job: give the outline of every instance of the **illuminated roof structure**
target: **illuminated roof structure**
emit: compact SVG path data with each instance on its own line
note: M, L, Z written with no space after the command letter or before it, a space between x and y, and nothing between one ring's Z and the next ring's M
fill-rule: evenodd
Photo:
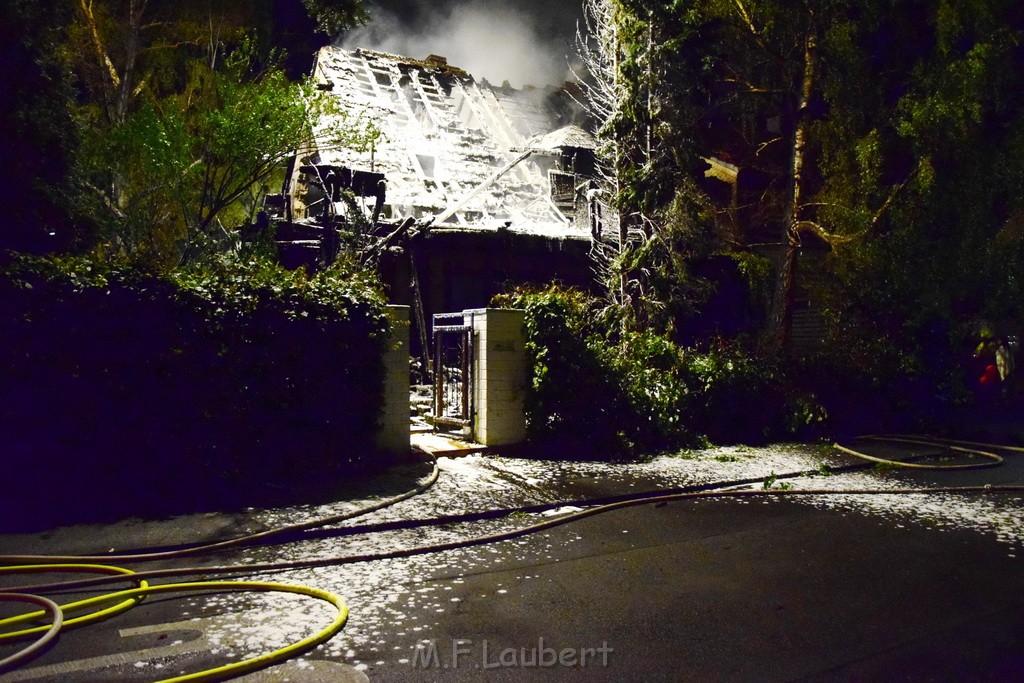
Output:
M362 153L347 149L320 149L313 156L313 163L381 174L386 178L386 197L380 219L386 221L434 218L434 228L492 229L500 227L523 233L586 238L590 236L584 221L574 220L572 200L557 202L552 198L576 193L576 180L593 173L594 138L580 127L561 125L554 102L566 92L555 88L520 90L479 81L436 55L421 61L373 51L325 47L318 52L313 76L319 87L337 97L349 112L368 116L382 129L383 137L373 150Z

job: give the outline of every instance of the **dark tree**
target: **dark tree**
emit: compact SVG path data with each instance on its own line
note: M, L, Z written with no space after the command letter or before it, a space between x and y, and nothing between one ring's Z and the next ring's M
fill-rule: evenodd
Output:
M94 216L105 208L116 215L126 179L111 175L101 188L80 167L88 167L98 145L88 145L88 139L97 140L153 103L196 87L198 66L204 64L210 73L219 71L227 55L247 41L252 55L252 80L263 78L260 72L282 65L293 80L307 74L315 51L340 31L366 20L363 0L244 0L160 2L149 0L11 0L0 7L0 24L4 29L0 68L0 114L4 123L2 142L4 204L0 248L40 252L91 247L102 227L84 216Z
M670 225L671 207L705 205L711 199L693 180L705 175L701 157L716 157L739 169L737 202L718 214L717 229L726 246L741 249L751 242L775 242L780 252L768 340L777 349L787 348L793 301L793 269L796 251L812 241L829 247L830 322L836 338L912 339L917 326L937 316L950 320L986 315L1020 323L1022 228L1024 222L1023 83L1018 76L1024 59L1024 5L1010 0L910 0L901 3L842 0L699 0L681 3L646 0L599 0L609 8L615 39L611 59L617 97L604 132L613 143L621 209L645 234L656 235ZM644 263L631 263L632 272L645 274Z
M0 118L3 127L0 136L0 189L3 194L0 212L0 252L10 249L40 253L67 246L65 226L73 219L66 200L76 140L72 110L75 94L68 66L61 51L54 48L64 42L64 33L72 18L72 7L63 0L11 0L0 5L0 22L5 38L0 44Z

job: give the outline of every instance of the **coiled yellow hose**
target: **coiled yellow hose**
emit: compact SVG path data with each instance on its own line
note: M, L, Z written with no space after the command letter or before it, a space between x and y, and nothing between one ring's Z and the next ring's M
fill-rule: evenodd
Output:
M46 631L45 637L0 663L9 666L15 665L33 654L56 636L62 628L84 625L114 616L139 603L143 597L151 594L217 591L253 591L293 593L326 601L337 609L336 616L328 626L307 638L259 656L194 673L167 679L161 683L192 681L216 681L241 675L285 660L307 651L328 640L343 628L347 620L349 611L343 599L333 593L312 587L269 582L243 581L201 581L147 586L143 581L136 587L77 601L57 608L52 625L36 627L0 634L0 639L19 638ZM116 601L115 606L61 623L62 612L90 607ZM0 620L0 627L35 620L45 615L44 610ZM81 565L81 571L104 571L132 575L131 571L113 566ZM5 568L0 568L0 572L46 571L53 567L31 565ZM0 594L0 601L6 596L15 595L12 599L40 604L51 603L45 598L12 594ZM75 565L60 565L60 571L75 571Z

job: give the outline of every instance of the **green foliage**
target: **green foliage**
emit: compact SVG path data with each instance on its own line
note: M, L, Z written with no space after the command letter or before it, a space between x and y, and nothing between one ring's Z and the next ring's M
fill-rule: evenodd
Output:
M565 456L616 458L628 453L633 445L623 419L625 412L631 409L624 390L612 368L603 359L598 325L592 300L577 291L551 287L537 292L520 291L496 298L494 305L526 309L526 348L533 371L530 391L526 399L527 427L530 438L553 452L562 452Z
M810 437L825 425L827 413L814 396L800 389L792 372L786 372L776 359L750 356L740 344L717 340L705 352L687 352L687 377L692 396L688 406L690 418L713 443L761 443L788 436Z
M230 208L241 203L247 207L237 222L249 219L268 181L300 145L314 143L359 147L374 138L374 129L341 109L335 100L308 83L292 84L274 65L257 70L252 44L246 42L227 56L221 68L212 71L203 60L189 62L190 77L183 93L147 100L136 112L109 128L95 128L89 140L86 173L93 187L111 187L109 194L104 191L97 218L108 226L107 252L129 256L156 268L168 268L231 244L220 220ZM313 123L323 119L333 122L314 131Z
M616 0L615 27L622 46L615 56L620 101L605 132L618 156L619 203L632 227L654 237L625 262L634 287L628 295L656 314L676 304L670 288L647 283L651 273L682 272L657 242L673 202L699 203L701 191L679 180L702 175L698 156L716 156L757 177L756 193L739 196L740 208L721 211L728 239L762 241L767 233L784 239L786 226L795 223L805 245L822 241L831 245L823 279L809 284L811 300L825 300L826 345L796 374L844 424L926 414L939 421L950 407L970 399L965 381L965 340L981 319L992 321L1002 334L1020 335L1024 328L1024 228L1024 88L1018 74L1024 66L1024 18L1019 3L1002 0L910 0L901 3L824 0L801 2L709 0L693 3L650 3ZM792 206L794 153L798 128L805 142L798 206ZM753 292L785 292L785 288L757 288L761 269L736 259ZM693 269L691 241L673 242L669 248ZM801 423L817 423L816 410L802 409ZM809 87L808 107L802 107L804 84ZM804 81L808 63L814 65L812 80ZM788 297L776 296L776 311Z
M342 31L359 25L368 21L368 15L362 0L301 0L308 14L316 23L317 30L330 36L334 37Z
M726 254L736 263L740 275L744 278L753 303L760 308L766 310L770 302L772 284L772 262L767 258L748 251L731 251Z
M818 428L826 416L813 397L793 390L791 381L775 365L746 356L737 345L720 344L707 351L684 350L665 337L648 332L624 331L612 316L615 310L600 310L598 302L577 291L551 286L538 292L521 290L497 297L493 304L526 310L527 349L533 368L531 390L527 397L527 426L531 438L555 455L566 457L622 457L701 443L704 436L717 443L760 442L790 434L804 434L809 424Z
M701 201L697 193L680 191L665 208L658 212L656 229L650 230L650 235L621 254L614 266L614 270L625 273L627 278L631 278L631 298L624 310L631 328L671 334L678 322L694 315L712 292L713 284L693 273L694 263L707 258L714 248L712 221L706 203Z
M666 338L649 332L628 332L622 332L618 339L605 337L602 342L606 363L613 369L633 411L626 415L636 423L634 440L640 448L647 451L693 444L699 428L690 418L685 408L691 401L691 387L687 385L686 359L682 349Z
M310 275L303 269L287 270L265 256L243 251L239 253L216 254L168 274L145 271L125 262L97 261L88 257L71 255L42 258L21 254L12 254L10 261L0 273L16 289L32 289L35 283L73 293L114 287L131 289L144 287L146 282L157 283L163 291L169 286L175 300L191 308L211 325L253 317L270 306L286 319L328 324L350 320L362 320L374 340L384 334L386 321L383 311L386 299L377 279L350 261L342 259L329 268Z
M832 176L821 198L856 210L827 212L828 220L856 223L843 216L863 216L862 225L872 218L871 205L856 203L851 187L877 205L890 196L896 200L865 240L837 246L830 259L833 278L827 282L829 340L810 368L832 412L904 428L940 423L951 409L972 399L970 340L982 320L989 320L1004 334L1019 334L1024 320L1019 287L1021 242L1020 217L1024 212L1020 134L1024 88L1014 74L1024 62L1024 17L1007 3L949 1L925 8L894 51L903 59L881 71L866 61L857 75L847 74L844 82L872 82L899 74L898 97L888 102L855 98L839 83L832 94L835 109L854 112L875 127L861 140L872 142L875 174L854 175L841 119L824 121L826 162L822 169ZM835 385L857 393L859 404L877 406L871 415L861 405L850 405ZM902 190L890 190L893 182L904 183ZM897 21L912 21L899 13ZM861 26L862 37L872 27Z
M207 250L221 250L233 244L220 223L230 227L250 221L271 180L278 180L284 159L316 136L323 144L358 144L369 128L353 118L314 132L312 122L335 106L310 84L288 82L281 67L293 74L308 73L308 63L297 70L295 60L288 61L286 50L297 50L304 62L325 39L314 32L334 32L367 19L363 0L224 0L220 2L128 3L100 0L81 2L16 0L3 6L4 24L18 29L8 42L16 47L2 66L12 72L5 82L20 83L5 119L17 123L5 138L13 181L4 185L21 197L1 246L38 251L71 250L114 258L129 257L146 267L166 270Z

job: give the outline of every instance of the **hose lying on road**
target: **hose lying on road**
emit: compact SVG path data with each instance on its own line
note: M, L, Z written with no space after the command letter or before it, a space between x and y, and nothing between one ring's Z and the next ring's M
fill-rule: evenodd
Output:
M578 511L516 529L436 544L428 544L394 550L315 559L229 565L183 567L148 570L135 573L133 577L152 579L179 576L246 576L258 573L269 573L401 558L471 547L519 538L597 515L634 506L701 499L758 497L781 498L835 495L918 495L961 494L965 495L1018 494L1024 493L1024 485L977 486L891 489L789 489L709 491L695 493L675 494L623 501ZM99 577L90 579L16 587L10 590L21 592L46 592L94 587L117 582L119 577Z
M0 555L0 565L63 562L113 562L128 563L170 559L228 550L272 541L276 544L303 539L301 533L333 525L375 512L418 495L430 489L440 477L437 459L431 456L432 470L428 478L407 492L349 512L294 524L278 526L259 532L184 548L156 551L139 550L91 555ZM384 522L367 528L341 527L330 535L338 536L382 530L493 519L516 513L537 513L568 506L593 506L633 499L678 493L686 493L758 483L762 478L755 478L576 501L570 501L518 507L423 520L408 520L396 522ZM879 458L835 443L837 450L867 461L908 468L950 470L977 469L1002 464L1003 458L993 453L950 445L981 446L1002 450L1024 452L1024 448L1012 446L899 435L871 435L856 438L865 440L886 441L943 447L988 458L987 462L956 465L929 465L910 462L933 454L920 455L902 461ZM817 474L817 469L777 475L777 480ZM831 469L832 474L866 468L872 465L851 465Z
M59 606L47 599L32 595L18 594L8 598L45 605L48 611L51 604L55 610L52 626L26 629L20 632L1 634L0 638L34 634L40 630L46 630L45 635L30 646L0 662L0 673L4 672L7 665L15 665L35 654L61 632L63 612L119 600L135 604L144 597L153 594L216 591L247 591L284 592L312 597L333 604L337 612L331 624L311 636L289 645L255 657L194 673L167 679L165 683L191 681L214 681L237 676L269 666L305 652L328 640L341 630L347 621L348 609L344 601L333 593L306 586L254 581L203 581L146 586L144 582L135 588L115 592ZM63 622L63 627L83 625L111 615L108 608L79 619ZM41 611L0 621L0 625L36 620L45 614ZM106 567L113 572L132 573L117 567ZM38 569L38 567L11 567L12 570ZM0 594L2 600L12 594Z
M840 451L864 460L895 467L928 470L967 470L987 468L1000 465L1005 461L1002 457L992 452L955 444L968 442L939 442L932 439L913 438L904 436L892 435L869 435L856 437L860 440L867 440L933 446L942 446L946 449L969 455L975 455L987 459L983 462L952 464L926 464L876 457L835 443L835 448ZM1013 447L992 445L988 448L1002 448L1008 450L1024 450ZM979 446L985 444L974 443Z
M0 593L0 602L19 602L32 604L44 607L43 611L31 614L33 619L49 614L50 625L41 627L44 632L39 639L12 655L0 660L0 674L12 670L45 649L59 634L63 625L63 614L61 606L49 599L44 597L30 594L12 593Z
M256 590L298 593L328 601L338 607L338 616L331 625L314 636L262 656L170 680L177 681L204 681L228 678L271 665L302 653L331 638L343 627L348 615L347 607L339 596L310 587L256 582L199 582L152 586L142 579L136 588L60 605L46 598L28 593L0 593L0 601L28 602L43 606L52 616L50 625L24 629L20 631L0 633L0 642L45 632L39 639L11 656L0 661L0 673L12 670L41 652L56 639L62 629L83 625L112 617L134 606L150 593L207 590L251 591ZM41 571L95 572L117 574L134 574L129 570L107 565L84 564L89 561L150 561L218 551L263 542L270 539L342 522L386 508L425 492L435 484L439 476L439 468L435 457L430 456L432 470L429 476L409 491L348 512L301 523L280 526L256 533L169 551L128 553L123 555L71 556L26 556L22 561L47 563L0 567L0 573L23 573ZM126 598L111 607L65 621L64 613L95 604L109 602L120 597ZM0 620L0 628L37 619L45 612L37 612ZM9 564L14 558L2 557L0 564Z
M0 574L21 573L63 572L74 573L97 573L116 576L123 579L127 578L135 580L138 588L146 588L149 584L144 580L137 580L131 570L113 566L90 564L62 564L42 564L0 567ZM125 600L105 609L83 616L64 621L64 628L84 625L110 618L130 609L141 601L141 597L127 597ZM16 639L43 631L47 627L35 627L13 632L0 632L0 642L10 639ZM34 620L34 615L23 615L0 620L0 627L13 625ZM60 606L62 613L73 611L92 603L88 601L82 601Z
M775 498L833 495L878 495L995 494L1024 493L1024 486L990 486L979 486L883 489L826 489L710 490L669 493L653 492L632 495L625 499L595 506L513 530L477 536L472 538L387 551L309 560L200 567L165 568L139 572L124 576L107 576L89 579L17 587L12 590L20 594L39 593L101 586L129 578L134 581L169 577L200 576L238 577L266 573L407 557L510 540L543 531L593 516L634 506L701 499L758 497ZM185 584L169 584L129 589L91 600L109 600L119 598L141 599L147 593L174 591L176 586L186 586L185 590L204 585L208 588L246 590L245 585L261 585L256 582L205 581ZM164 559L222 547L220 542L177 551L166 551L158 554ZM237 664L251 666L246 671L269 665L271 660L258 658ZM305 587L288 586L279 589L311 595L318 589ZM281 528L290 530L312 528L323 520ZM222 667L211 672L219 672L214 677L237 675L240 670L228 674L229 668ZM153 553L125 556L129 559L151 559ZM345 619L341 617L334 632L315 642L322 642L342 627ZM938 442L921 440L909 442L931 445L945 445ZM558 506L583 505L586 501L568 501ZM280 533L281 529L272 530L244 538ZM341 612L346 611L337 596L331 596ZM294 646L313 647L312 638ZM909 437L885 437L895 441L909 441ZM11 567L15 571L29 571L33 569ZM187 678L179 680L211 680L206 678ZM299 651L286 649L289 657ZM1024 451L1015 447L1006 447L1006 450ZM261 584L281 587L285 584ZM259 590L279 590L267 588L255 588ZM194 676L206 675L210 672L202 672ZM24 659L23 653L15 656ZM1 563L10 558L0 558Z
M428 478L409 491L348 512L316 519L305 522L279 526L266 530L232 538L183 548L153 552L142 550L117 554L111 553L95 555L68 555L64 556L50 555L0 556L0 564L15 562L123 562L149 561L179 558L187 555L204 554L268 541L270 539L335 524L369 514L391 506L421 494L431 488L436 482L439 476L439 469L436 459L431 456L432 470Z

